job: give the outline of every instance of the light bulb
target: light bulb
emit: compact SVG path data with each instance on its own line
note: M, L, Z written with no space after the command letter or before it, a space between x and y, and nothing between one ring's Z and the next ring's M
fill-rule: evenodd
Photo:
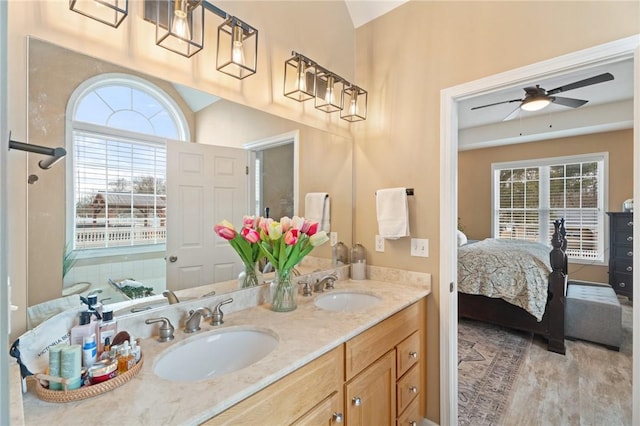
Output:
M334 96L333 97L334 89L334 77L330 75L327 79L327 85L325 95L325 100L326 104L333 104Z
M306 78L306 73L305 64L303 60L300 60L298 70L298 90L305 92L307 91Z
M353 94L352 95L350 100L349 115L356 115L358 111L357 104L357 93L355 91L351 93Z
M172 33L185 40L190 40L191 36L189 26L187 19L187 7L186 0L180 0L180 6L174 9L174 16L172 24ZM178 2L176 0L176 7Z
M245 61L243 49L243 45L242 38L243 34L241 25L237 25L233 27L232 48L232 61L237 64L244 65Z

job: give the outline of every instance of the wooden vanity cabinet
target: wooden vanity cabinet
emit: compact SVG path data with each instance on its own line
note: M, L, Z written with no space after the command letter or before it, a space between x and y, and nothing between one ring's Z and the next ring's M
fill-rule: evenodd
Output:
M334 426L338 424L355 425L405 425L418 424L426 409L426 396L423 390L426 385L425 333L426 325L426 298L417 302L351 339L345 343L207 421L204 425L319 425Z
M424 351L425 338L424 334L425 326L424 300L412 305L379 324L348 341L345 345L346 366L345 371L345 405L347 425L394 424L402 424L400 420L406 418L418 422L421 418L421 407L425 406L426 398L421 391L426 386Z
M332 425L334 413L344 413L342 388L344 372L343 365L343 345L336 348L230 408L204 423L206 425L260 425L265 424L282 425L299 424Z

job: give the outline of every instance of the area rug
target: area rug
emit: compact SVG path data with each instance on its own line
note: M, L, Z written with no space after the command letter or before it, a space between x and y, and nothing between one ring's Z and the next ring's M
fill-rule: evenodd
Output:
M458 326L458 424L478 426L483 425L499 425L501 416L509 400L510 391L532 341L532 335L470 320L460 319Z

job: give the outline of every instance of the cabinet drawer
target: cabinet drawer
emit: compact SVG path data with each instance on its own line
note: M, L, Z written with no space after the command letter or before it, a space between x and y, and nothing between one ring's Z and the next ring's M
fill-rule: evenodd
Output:
M633 257L633 247L631 246L612 246L611 249L611 253L613 258L620 259L632 259Z
M337 392L336 392L316 406L302 417L292 424L292 426L319 426L317 425L329 426L338 423L342 423L344 418L342 400L342 392Z
M617 230L613 233L612 244L622 246L633 246L633 232L632 228L628 228L630 229Z
M397 419L397 426L417 426L421 424L421 417L419 411L419 398L415 398L411 403L404 412L399 415Z
M402 413L405 408L414 400L420 391L420 385L419 368L415 366L404 376L398 380L396 389L397 401L397 409L398 413Z
M619 231L628 230L632 233L633 225L633 217L631 213L627 215L615 215L612 219L612 227L615 231Z
M610 264L610 271L618 273L624 273L633 274L633 264L632 260L624 260L614 259Z
M632 292L633 282L633 275L631 274L613 272L613 278L611 284L614 290L623 292L628 293Z
M365 368L401 342L419 328L420 313L419 304L415 303L375 326L346 342L345 347L345 379L349 380Z
M397 376L400 377L406 373L411 367L417 363L421 355L420 350L420 336L418 332L416 332L400 343L397 347L397 357L396 366Z

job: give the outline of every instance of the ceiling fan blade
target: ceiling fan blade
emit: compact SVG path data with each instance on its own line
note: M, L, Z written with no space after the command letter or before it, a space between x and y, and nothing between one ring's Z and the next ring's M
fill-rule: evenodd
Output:
M510 114L505 117L502 121L508 121L513 119L517 117L519 113L520 109L520 106L517 107L517 108L513 110Z
M567 91L591 85L613 80L614 76L610 73L605 73L599 75L582 80L562 86L556 88L551 90L547 91L547 95L553 95L553 94Z
M513 99L511 100L503 101L489 104L480 106L472 107L471 110L474 110L492 106L508 103L516 102L520 102L524 99Z
M585 100L572 98L560 97L552 97L552 101L553 103L569 107L576 108L581 106L587 103L589 101Z

